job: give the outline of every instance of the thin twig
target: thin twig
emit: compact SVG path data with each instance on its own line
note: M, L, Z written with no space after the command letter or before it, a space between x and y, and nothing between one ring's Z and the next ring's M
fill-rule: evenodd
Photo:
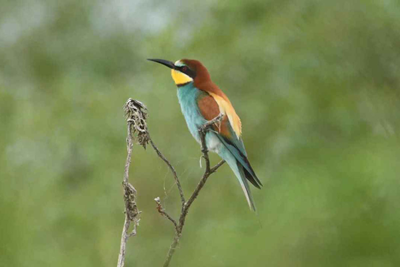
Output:
M161 152L152 140L148 131L147 133L151 145L156 152L159 157L165 162L171 171L174 177L175 182L177 186L180 195L182 207L182 210L185 203L185 199L182 187L176 171L174 167L172 165Z
M225 162L226 161L222 160L212 168L210 170L211 173L213 173L217 171L219 167L221 167Z
M157 204L157 208L158 212L164 216L169 220L172 222L175 227L176 232L178 232L178 225L176 221L167 213L163 207L162 208L161 202L159 197L158 197L154 199Z

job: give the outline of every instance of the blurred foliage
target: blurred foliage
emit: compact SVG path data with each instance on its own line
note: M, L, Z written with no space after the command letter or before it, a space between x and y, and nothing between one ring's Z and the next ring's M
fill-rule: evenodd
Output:
M148 124L154 140L179 171L186 193L193 189L202 173L199 167L200 149L187 130L176 97L176 89L166 68L147 61L149 57L176 60L185 57L199 59L208 67L215 82L228 94L243 122L244 138L250 159L264 186L262 190L252 190L259 210L257 216L251 212L234 176L226 165L210 179L190 213L180 246L172 262L176 266L400 266L400 151L399 147L400 113L400 2L391 0L378 1L256 0L183 1L76 0L56 1L34 0L0 0L0 19L0 266L111 266L116 265L123 219L121 184L126 153L126 127L122 107L128 97L143 101L149 108ZM138 205L143 212L139 233L128 245L127 266L161 266L173 236L173 226L156 212L153 198L160 196L170 212L177 215L179 199L171 175L152 150L135 146L131 178L139 194Z

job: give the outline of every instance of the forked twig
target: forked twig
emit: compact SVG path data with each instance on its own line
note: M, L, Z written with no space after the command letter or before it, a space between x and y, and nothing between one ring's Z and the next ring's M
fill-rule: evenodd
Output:
M158 197L156 200L158 207L159 212L164 216L165 216L174 224L176 231L175 236L168 252L167 257L164 263L163 267L168 267L181 237L187 214L188 214L189 209L205 184L210 175L215 172L223 165L225 161L220 162L211 169L210 164L206 142L206 134L210 127L215 124L220 123L224 115L220 114L220 115L208 122L199 129L199 132L201 140L201 147L202 155L206 162L206 167L202 177L200 181L191 195L188 201L183 203L181 213L179 217L178 223L170 216L165 212L160 203ZM179 181L178 177L175 178Z

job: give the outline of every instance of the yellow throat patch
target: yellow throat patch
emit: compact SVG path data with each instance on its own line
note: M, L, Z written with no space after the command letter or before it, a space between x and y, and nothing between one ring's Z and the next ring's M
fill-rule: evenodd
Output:
M171 71L171 75L176 85L179 85L184 84L190 82L194 81L193 80L192 78L185 74L176 70L172 69Z

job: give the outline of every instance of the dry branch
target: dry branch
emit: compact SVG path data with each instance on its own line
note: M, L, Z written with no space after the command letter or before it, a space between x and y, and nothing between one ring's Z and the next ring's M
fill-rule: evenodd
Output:
M173 224L175 231L175 235L163 266L168 267L180 240L185 222L189 209L205 184L210 175L218 170L224 163L224 161L219 162L218 164L211 168L206 143L206 133L212 125L218 125L224 116L221 114L212 120L208 122L199 129L199 133L201 138L201 146L202 156L206 163L206 167L202 177L189 199L186 201L180 180L175 169L167 158L160 151L151 138L146 124L147 110L143 103L129 98L125 105L125 112L127 117L128 129L127 147L128 153L125 166L125 173L123 182L125 209L125 221L122 234L120 252L117 267L123 267L125 262L126 244L129 237L136 235L137 227L139 223L139 216L140 212L137 208L135 200L136 194L136 190L128 181L132 150L133 146L134 134L137 135L136 141L145 148L149 141L152 147L160 158L164 161L172 173L180 195L181 203L181 212L178 221L169 215L162 205L159 197L155 198L158 212L169 220ZM131 222L133 225L133 230L129 233Z
M137 142L144 147L145 147L148 142L146 121L147 111L146 107L139 101L128 99L125 105L125 114L127 118L128 129L127 132L127 156L125 166L124 176L122 184L124 189L125 219L121 238L120 251L118 259L117 267L123 267L125 263L126 245L128 239L132 236L136 235L140 219L139 216L140 212L137 207L136 202L136 190L129 182L129 169L131 161L133 146L133 141L135 138L134 134L137 134ZM133 225L133 230L129 230L132 223Z

